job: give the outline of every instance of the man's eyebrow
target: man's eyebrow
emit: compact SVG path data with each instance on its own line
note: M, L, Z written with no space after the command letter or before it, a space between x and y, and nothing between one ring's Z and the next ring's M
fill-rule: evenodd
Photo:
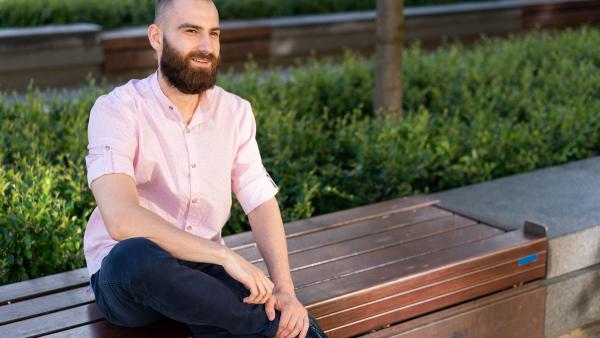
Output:
M188 23L183 23L178 26L178 30L181 29L191 28L194 29L199 30L203 30L203 27L196 25ZM209 31L220 31L220 27L212 27L214 28L210 28Z

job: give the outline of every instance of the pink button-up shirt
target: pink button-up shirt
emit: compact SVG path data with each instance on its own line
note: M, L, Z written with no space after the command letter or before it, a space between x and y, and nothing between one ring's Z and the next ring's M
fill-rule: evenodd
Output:
M230 216L233 191L246 214L275 195L278 189L263 166L255 137L256 129L255 121L249 102L216 86L205 93L188 126L175 106L164 94L159 86L157 72L144 79L131 81L98 98L91 111L88 125L89 153L86 157L88 187L98 177L111 173L123 173L133 178L139 194L141 206L157 214L176 227L192 234L224 244L221 235L222 228ZM89 275L99 270L102 260L117 242L109 235L97 206L90 216L84 237L84 249Z

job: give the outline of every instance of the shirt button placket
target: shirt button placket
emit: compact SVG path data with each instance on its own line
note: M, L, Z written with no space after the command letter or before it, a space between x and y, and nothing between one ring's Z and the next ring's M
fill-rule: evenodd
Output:
M184 131L184 136L188 152L188 157L190 165L190 173L189 178L191 203L190 208L188 214L188 218L186 222L186 231L191 232L193 228L192 222L198 219L197 203L198 201L197 196L196 185L197 174L194 169L196 169L197 166L195 162L196 156L194 148L194 143L191 137L191 129L186 125Z

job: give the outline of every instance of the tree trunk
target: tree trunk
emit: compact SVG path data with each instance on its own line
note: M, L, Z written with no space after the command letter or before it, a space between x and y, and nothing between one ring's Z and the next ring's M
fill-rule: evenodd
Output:
M404 17L403 13L404 5L404 0L377 0L376 47L376 75L375 84L374 107L379 117L383 117L384 113L396 116L401 116L402 112L402 54L404 38Z

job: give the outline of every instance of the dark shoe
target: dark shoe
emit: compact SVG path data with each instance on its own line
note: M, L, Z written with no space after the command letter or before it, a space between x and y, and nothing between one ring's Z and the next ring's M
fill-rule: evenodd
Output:
M309 314L309 328L307 334L307 338L327 338L327 336L320 327L316 320L313 316Z

